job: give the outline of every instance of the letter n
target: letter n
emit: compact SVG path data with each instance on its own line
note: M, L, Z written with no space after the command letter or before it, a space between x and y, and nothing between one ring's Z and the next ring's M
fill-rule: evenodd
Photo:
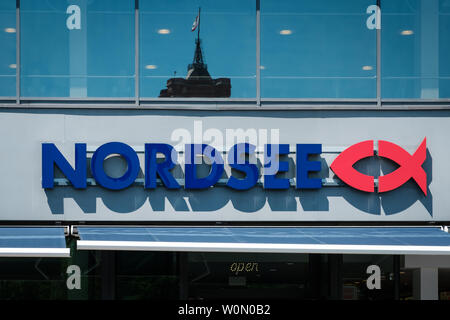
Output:
M87 169L86 162L86 144L75 144L75 170L71 166L54 144L50 143L42 143L42 188L54 188L54 166L56 165L72 184L75 188L80 189L86 188Z

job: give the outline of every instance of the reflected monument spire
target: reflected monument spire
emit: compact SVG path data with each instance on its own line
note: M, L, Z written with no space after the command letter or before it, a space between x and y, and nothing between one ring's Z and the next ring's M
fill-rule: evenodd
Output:
M203 55L201 47L200 32L200 18L201 8L199 8L198 15L194 22L192 27L192 31L197 30L197 37L195 42L196 46L193 60L192 64L188 64L188 73L185 80L212 79L207 69L207 65L204 62Z
M200 20L201 8L200 8L192 26L191 31L197 30L197 37L195 41L195 48L194 57L192 63L188 65L186 78L171 78L167 80L167 88L160 91L159 97L230 97L231 93L231 82L229 78L224 78L212 79L209 73L206 65L204 59L201 46L200 29Z

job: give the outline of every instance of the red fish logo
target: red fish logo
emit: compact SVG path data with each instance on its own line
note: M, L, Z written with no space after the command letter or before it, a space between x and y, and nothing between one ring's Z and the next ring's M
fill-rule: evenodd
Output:
M412 156L405 150L396 144L382 140L378 141L378 156L389 159L397 163L400 167L394 171L386 175L379 177L378 186L378 192L385 192L393 190L399 187L412 178L418 185L424 194L427 195L427 177L426 173L422 167L422 165L426 159L426 138L425 138ZM356 162L364 158L374 156L374 140L367 140L353 145L342 152L333 162L330 167L332 170L342 181L356 189L367 192L374 192L374 177L363 174L355 170L353 166Z

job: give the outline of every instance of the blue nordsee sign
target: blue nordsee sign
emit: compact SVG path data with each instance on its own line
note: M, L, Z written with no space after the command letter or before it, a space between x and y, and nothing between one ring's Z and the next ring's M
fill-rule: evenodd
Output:
M109 142L96 149L91 160L91 173L98 184L107 189L118 190L124 189L132 185L138 176L140 168L140 161L134 149L128 145L120 142ZM218 182L224 171L224 160L220 153L212 146L205 144L185 144L185 166L184 170L185 178L184 189L207 189ZM75 169L71 166L67 160L53 143L42 143L42 187L46 189L54 188L54 171L56 165L76 189L85 189L87 185L87 157L86 144L82 143L75 144ZM176 150L170 144L149 143L145 145L145 179L144 188L149 189L157 188L157 176L161 179L165 187L171 189L177 189L182 188L170 172L176 165ZM241 143L233 146L228 153L227 161L230 167L246 175L241 179L231 176L225 185L236 190L247 190L257 185L259 170L257 164L245 159L245 155L251 155L255 153L256 146L246 143ZM291 186L289 179L277 177L278 173L289 172L289 162L277 160L279 156L289 154L289 144L266 144L264 155L264 189L287 189ZM321 165L319 161L309 161L308 156L322 153L322 144L296 144L296 189L318 189L322 187L321 178L309 178L308 173L320 171ZM127 162L127 170L120 178L109 177L104 171L103 162L108 156L118 154ZM211 168L207 177L197 178L197 159L198 155L207 157L210 161ZM162 154L165 158L163 162L157 162L157 154Z

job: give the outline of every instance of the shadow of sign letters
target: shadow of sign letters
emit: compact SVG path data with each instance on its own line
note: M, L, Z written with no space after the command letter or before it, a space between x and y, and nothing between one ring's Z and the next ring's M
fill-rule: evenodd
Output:
M257 212L268 204L271 211L298 212L300 216L303 212L314 211L329 212L334 215L334 211L329 202L329 197L339 197L344 199L355 208L370 215L392 215L403 212L419 200L432 218L433 215L433 196L431 190L427 191L428 197L424 195L414 181L410 179L407 183L395 190L384 193L368 193L356 190L347 185L337 186L324 186L320 189L310 190L298 190L293 187L283 190L273 190L263 189L260 184L246 191L236 191L224 185L219 185L203 190L167 189L163 186L159 186L155 189L144 189L143 185L133 185L126 189L118 191L113 191L105 189L100 186L89 186L84 190L76 190L70 186L44 190L51 213L56 215L64 214L64 199L73 199L85 214L90 215L97 213L97 199L101 199L107 208L114 212L123 214L132 213L144 206L148 206L152 213L163 213L157 217L164 220L164 213L170 205L173 210L180 213L180 220L186 212L213 212L221 209L231 202L234 209L244 214ZM373 175L377 179L379 175L385 175L395 170L398 166L389 160L371 157L361 160L355 164L355 169L364 174ZM118 157L113 157L106 160L104 164L105 170L110 176L120 176L126 170L126 162ZM336 178L324 158L317 156L316 161L321 160L321 171L310 175L311 177L330 178ZM432 182L432 156L427 149L427 157L423 167L427 175L427 187ZM295 165L293 160L289 158L290 172L283 173L284 177L295 178ZM183 173L181 167L177 166L171 171L176 178L183 178ZM199 175L207 175L209 166L199 165ZM54 177L64 177L56 168ZM138 179L145 177L141 169ZM142 220L149 218L146 213ZM89 160L88 158L88 172L90 173ZM223 178L228 178L225 172Z

